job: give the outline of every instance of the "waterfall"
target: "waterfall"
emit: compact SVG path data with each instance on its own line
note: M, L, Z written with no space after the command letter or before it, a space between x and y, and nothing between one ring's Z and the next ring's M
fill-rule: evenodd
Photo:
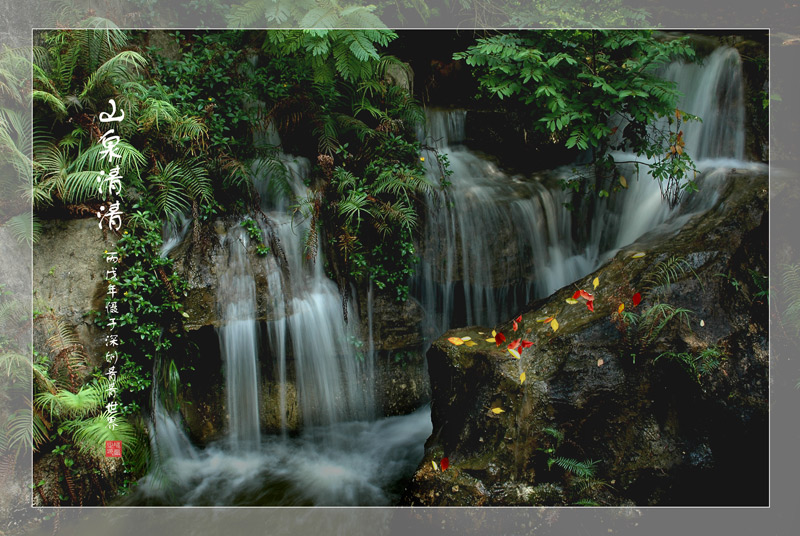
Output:
M260 437L259 408L258 324L256 318L256 298L255 283L247 254L248 236L244 228L237 226L227 232L222 245L228 253L228 261L219 278L217 293L217 302L220 313L221 324L218 331L226 381L225 388L229 421L228 435L232 448L241 450L257 448Z
M644 165L638 175L631 166L619 166L629 186L610 198L594 198L589 229L573 229L575 218L562 207L570 198L559 187L559 180L574 177L574 165L528 177L506 174L495 164L465 147L467 113L463 110L426 110L427 126L418 134L424 145L436 147L448 159L452 173L448 190L427 198L426 226L421 240L422 260L413 284L413 295L422 303L430 319L429 336L434 337L457 325L490 325L507 319L532 299L543 297L591 272L612 255L651 230L677 228L687 220L687 209L694 212L712 207L726 176L719 167L755 168L761 165L744 162L744 94L740 59L737 50L721 46L700 65L674 62L661 75L676 83L683 96L678 105L681 110L702 117L702 123L686 122L681 126L689 151L703 175L697 178L702 190L692 195L683 208L670 209L662 199L658 182L648 175ZM439 170L433 158L428 158L428 170L433 183L439 182ZM619 152L613 154L618 161L636 160L636 155Z
M376 294L371 285L364 299L366 325L360 327L354 298L347 307L349 322L344 320L341 289L325 274L323 253L308 261L303 243L311 230L309 221L293 217L292 205L307 199L310 161L283 153L277 133L271 126L256 135L256 143L273 145L288 174L283 180L275 174L281 171L266 160L254 162L252 170L265 218L257 218L264 243L273 232L285 251L286 265L281 265L274 251L261 259L254 255L255 239L237 221L229 220L220 245L223 261L215 268L218 274L219 343L224 369L224 395L228 424L225 437L202 448L192 445L178 414L164 406L154 381L151 439L155 468L141 481L131 502L144 504L217 505L387 505L397 498L396 484L418 464L431 428L429 407L403 417L381 418L375 404L376 346L373 340ZM702 191L672 211L662 200L658 184L642 170L637 179L632 169L621 168L629 186L608 199L593 198L588 229L576 229L578 218L563 207L572 198L560 188L560 180L573 176L572 166L526 176L507 173L496 163L465 146L468 115L464 110L427 110L427 124L419 129L419 138L448 158L452 172L450 187L427 198L419 247L421 258L411 291L426 311L425 330L432 339L454 326L491 325L506 320L535 298L543 297L591 272L617 252L652 231L677 230L693 213L713 207L730 167L758 167L744 160L742 65L735 50L722 47L699 65L674 63L663 72L685 95L678 108L703 118L703 123L683 125L687 147L703 174L697 179ZM165 256L188 234L189 219L165 229ZM262 435L261 421L268 412L278 412L281 434ZM425 155L431 182L439 183L439 169L432 155ZM278 396L261 397L270 380ZM617 160L630 160L633 156L616 152ZM257 287L256 273L266 275ZM156 359L155 377L162 364Z

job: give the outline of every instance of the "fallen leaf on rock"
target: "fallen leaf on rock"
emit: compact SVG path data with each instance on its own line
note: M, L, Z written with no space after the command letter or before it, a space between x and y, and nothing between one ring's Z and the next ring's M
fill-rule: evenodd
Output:
M574 298L568 298L565 300L567 304L577 304L578 302L578 300Z
M550 323L551 326L554 332L558 330L559 326L558 321L555 319L553 319Z
M599 278L597 277L595 277L592 283L593 284L593 288L596 289L599 284Z
M641 294L638 292L632 296L632 302L634 307L638 306L638 305L641 301Z
M432 460L431 463L433 467L434 471L438 471L438 467L435 461Z
M460 345L464 344L464 341L461 339L457 337L451 337L447 340L451 343L457 346Z
M598 367L603 365L604 364L604 360L602 359L598 359L597 363Z
M461 340L465 342L471 340L471 337L467 336L465 337L461 337Z
M704 327L705 323L704 324L704 320L700 320L700 326L703 327Z
M624 309L624 303L621 303L618 308L618 313L622 313Z
M645 256L645 253L643 252L638 252L634 254L633 253L632 258L641 258Z
M521 347L524 348L532 347L533 343L532 341L522 340L520 343Z
M497 345L498 346L504 342L505 342L506 338L502 333L497 333L497 334L495 337L495 341Z
M520 376L520 382L523 383L525 382L526 376L525 372L522 372Z
M497 407L491 409L492 413L497 414L499 414L504 412L506 411L501 408Z
M476 346L478 344L475 342L470 340L465 343L465 346L472 347L472 346Z
M440 463L441 469L442 471L446 471L448 469L449 465L449 461L447 457L445 457L441 459Z
M518 351L514 349L510 348L508 348L507 351L516 359L521 359L521 357Z
M593 301L587 301L587 308L589 311L594 312L594 310Z

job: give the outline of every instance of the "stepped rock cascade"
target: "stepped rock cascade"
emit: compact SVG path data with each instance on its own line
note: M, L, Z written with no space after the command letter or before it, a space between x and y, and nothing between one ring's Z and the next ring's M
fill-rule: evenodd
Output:
M328 425L344 421L370 419L374 418L374 364L369 355L362 355L355 344L358 340L357 322L346 323L343 316L341 295L337 286L324 272L324 260L320 251L318 259L308 261L304 249L304 238L309 231L309 221L300 221L287 213L282 203L272 204L262 197L262 209L273 223L273 227L285 251L288 267L290 288L283 289L284 282L278 275L280 271L273 257L267 256L271 300L280 313L276 320L268 323L267 329L270 352L278 362L281 385L285 385L286 364L290 353L294 362L298 398L304 426ZM308 192L303 183L309 166L307 160L283 155L289 174L289 185L297 198L305 200ZM289 297L288 310L284 310L283 297L286 292ZM348 313L348 319L358 318L351 309ZM285 403L285 393L281 392L281 404Z
M400 484L422 457L425 439L432 430L428 406L408 416L381 418L376 407L376 304L381 296L370 285L361 301L353 293L345 322L340 289L325 273L321 247L315 260L308 259L304 240L311 230L309 221L295 216L291 206L308 198L309 160L277 152L288 173L282 180L265 160L252 166L263 215L255 218L264 245L274 234L285 252L285 266L274 251L260 258L255 253L258 239L238 221L227 220L219 236L225 262L217 266L218 335L224 375L226 436L202 449L192 444L177 413L167 409L154 381L152 430L154 469L141 481L132 502L152 504L223 505L391 505L401 494ZM560 180L574 176L575 165L527 176L506 174L496 162L467 148L466 110L428 110L426 128L420 128L419 139L447 157L452 173L447 188L428 197L419 246L421 260L412 283L412 293L426 312L422 331L431 339L456 326L493 325L509 319L533 300L547 296L596 269L618 251L654 231L662 237L678 231L693 215L714 205L731 168L757 168L764 165L744 161L744 122L741 63L735 50L723 47L709 56L702 65L674 63L663 72L685 95L678 108L703 118L703 124L684 124L686 143L701 172L697 179L700 189L671 211L662 199L659 185L642 167L639 174L621 164L628 187L607 198L593 198L572 212L563 207L572 197L560 188ZM188 234L189 219L165 228L164 256ZM277 411L281 434L263 435L265 415ZM270 128L256 135L256 142L280 146L278 134ZM425 154L431 182L440 182L436 158ZM265 292L257 293L256 272L266 274ZM635 157L621 151L613 156L621 162ZM359 303L367 310L360 316L354 306ZM266 321L259 320L260 309L267 309ZM288 423L300 422L299 432Z
M576 229L574 216L562 206L571 199L560 187L559 179L570 179L577 172L592 177L591 169L569 166L529 177L507 175L494 163L466 148L466 110L427 110L427 127L418 134L424 145L433 146L448 159L452 173L446 193L428 196L426 222L422 244L422 259L412 289L427 311L432 337L458 325L490 325L508 318L530 300L548 295L593 270L619 250L651 230L677 230L695 213L712 207L723 184L726 168L765 169L763 164L744 161L744 94L740 59L737 50L722 46L705 59L702 65L674 62L667 67L662 76L676 83L683 95L678 108L703 119L702 123L687 122L682 125L687 150L697 163L699 192L688 195L683 203L671 211L662 198L658 182L647 173L647 165L641 165L638 175L630 164L619 164L629 186L610 197L593 199L587 229ZM430 180L438 184L440 173L434 158L427 159ZM614 152L616 161L644 160L630 153Z
M349 324L343 318L342 299L336 284L325 275L321 254L313 263L306 259L304 240L310 223L293 220L288 202L265 185L272 179L267 174L258 181L263 211L270 223L262 222L262 239L274 231L285 253L288 277L284 277L275 255L267 254L262 260L252 253L256 241L238 220L229 225L220 238L226 261L218 269L217 305L220 319L218 334L225 379L225 409L228 415L227 436L201 449L192 444L177 412L168 411L161 399L159 386L154 381L152 450L154 454L153 470L143 479L128 502L136 504L223 505L384 505L396 502L402 491L397 482L411 474L423 453L423 444L431 429L430 410L427 406L409 415L379 419L375 408L374 361L373 341L367 341L363 355L357 346L359 333L371 334L371 325L359 330L356 311L349 309ZM275 367L282 434L270 437L261 433L259 414L265 399L260 391L263 370ZM308 192L304 182L310 167L307 160L280 153L279 157L289 172L285 182L297 199L304 199ZM263 332L256 315L257 303L254 263L266 262L268 306L272 314ZM303 429L297 437L287 434L287 385L293 380ZM185 236L188 223L165 227L165 254ZM269 141L279 141L273 131ZM367 309L371 309L371 291Z

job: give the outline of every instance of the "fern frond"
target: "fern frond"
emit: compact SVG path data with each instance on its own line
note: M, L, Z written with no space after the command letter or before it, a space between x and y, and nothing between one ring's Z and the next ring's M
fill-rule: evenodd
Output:
M36 244L41 233L41 222L35 215L25 214L20 214L9 219L6 224L19 243L25 242L30 245Z
M599 462L590 460L580 461L572 458L560 457L555 457L548 460L548 466L552 466L554 464L580 478L590 478L594 476L595 469Z
M700 280L689 263L684 257L673 256L656 265L643 281L643 290L651 290L661 288L665 289L669 287L688 273L690 273Z
M35 395L34 403L36 407L46 411L53 417L62 418L82 418L99 410L104 404L107 398L106 393L100 391L96 385L84 385L76 394L64 389L59 389L55 394L48 391L41 392Z

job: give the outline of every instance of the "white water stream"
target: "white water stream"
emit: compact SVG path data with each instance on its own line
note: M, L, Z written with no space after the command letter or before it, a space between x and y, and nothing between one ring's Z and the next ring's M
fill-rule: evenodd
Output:
M303 242L309 224L292 221L289 201L260 186L262 206L285 250L290 277L284 278L273 254L265 256L270 321L257 320L254 256L245 254L251 239L237 221L222 238L227 264L218 267L219 340L224 367L227 437L202 449L192 445L177 414L166 411L154 386L152 434L154 469L140 482L133 502L186 505L387 505L398 499L401 483L416 467L431 429L429 408L401 417L381 418L375 404L372 288L366 297L367 329L360 329L352 305L345 324L338 286L325 275L323 258L306 263ZM686 94L679 108L704 118L703 124L685 126L686 147L704 174L699 180L702 191L691 200L689 210L669 210L661 199L658 184L643 172L638 179L628 176L629 188L608 200L596 200L591 228L576 242L572 215L561 206L569 199L557 182L572 172L567 168L530 177L512 176L463 145L467 117L464 111L430 111L424 138L448 156L453 172L447 196L430 196L423 231L423 258L413 283L413 293L426 310L425 330L432 338L457 325L492 324L507 319L532 299L545 296L585 275L644 234L655 229L677 229L694 212L712 207L728 167L757 168L762 165L744 162L744 120L740 60L734 50L722 48L710 56L702 66L674 64L665 73ZM262 435L263 408L262 372L275 370L282 435ZM296 197L303 199L307 192L304 182L310 167L308 160L280 155L290 173L289 186ZM189 229L186 220L166 233L164 255L179 243ZM303 430L297 435L289 434L290 411L298 411ZM272 131L264 137L275 146L280 142ZM359 333L366 333L369 340L356 344ZM431 178L438 182L437 170L431 166ZM286 392L292 380L297 395ZM618 160L632 158L620 152Z

